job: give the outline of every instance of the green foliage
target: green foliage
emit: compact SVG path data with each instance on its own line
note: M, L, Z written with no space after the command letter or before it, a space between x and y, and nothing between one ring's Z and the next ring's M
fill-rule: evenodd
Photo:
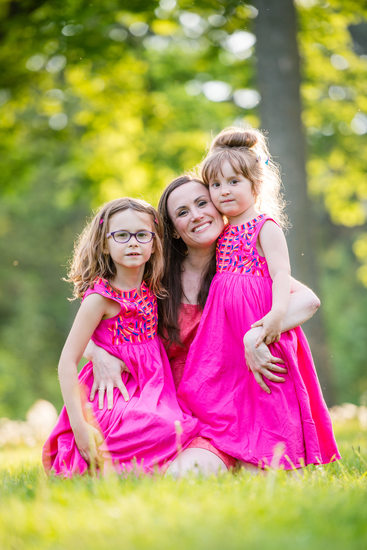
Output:
M331 363L334 367L335 379L340 402L355 402L358 398L361 402L366 403L367 395L366 349L365 336L367 332L367 317L360 313L367 310L367 294L356 281L356 275L357 263L351 249L345 246L344 242L350 242L352 238L345 238L343 243L336 244L325 252L323 259L323 275L321 283L324 298L322 312L330 345Z
M364 313L366 306L366 296L362 284L367 285L367 240L365 231L367 215L367 183L365 175L367 168L367 120L366 81L365 76L367 59L352 41L351 27L366 22L367 6L353 0L343 2L336 0L326 3L320 1L310 2L298 0L299 27L299 45L301 52L303 72L302 92L304 105L303 118L307 135L309 154L307 168L310 193L319 207L319 219L325 230L325 251L319 260L323 267L322 283L323 295L323 315L327 326L332 363L334 367L339 401L358 401L367 389L365 347L366 319Z
M205 36L187 37L177 15L181 13L154 15L154 4L145 2L124 3L111 0L100 4L81 1L64 3L3 2L1 28L4 46L0 55L2 115L0 119L0 147L5 161L0 176L1 201L0 248L3 260L1 275L2 284L0 337L2 344L0 355L1 404L0 415L22 416L38 395L60 404L56 373L57 359L70 322L73 309L65 299L70 293L62 280L75 236L80 230L91 207L120 195L142 196L156 204L162 188L180 172L190 169L199 162L205 148L209 131L214 122L217 129L230 123L241 112L232 102L214 103L203 95L193 96L186 92L187 83L197 78L198 83L225 77L226 65L218 62L220 48L211 44ZM232 69L238 85L247 79L241 63L233 60ZM204 12L216 13L215 3L203 3Z
M34 401L35 395L44 395L56 403L60 403L56 375L56 354L60 352L66 336L65 323L71 323L71 308L65 297L71 294L61 279L66 273L65 263L71 252L71 243L89 209L85 200L81 198L70 204L65 202L66 192L62 180L62 169L58 175L55 170L44 166L38 180L28 189L23 189L21 200L14 194L5 195L0 206L1 217L6 227L0 245L2 263L1 276L6 283L1 286L1 312L0 333L3 344L0 353L0 374L2 393L0 416L16 415L21 417Z
M202 158L211 134L232 123L259 125L256 107L240 108L234 91L257 88L252 45L239 51L228 46L228 40L237 31L251 32L256 11L252 6L235 1L217 2L213 0L162 2L108 0L101 2L74 0L49 2L5 0L0 5L0 31L2 39L0 54L0 154L3 160L0 175L0 251L2 258L0 277L0 415L22 416L36 397L47 398L60 405L56 374L57 360L74 311L65 298L71 293L62 279L73 242L91 208L119 195L140 196L156 204L163 187L173 178L196 165ZM366 16L365 8L352 1L299 2L300 28L299 39L304 69L302 90L305 104L304 117L310 149L309 171L311 191L320 208L320 220L330 217L334 225L365 226L366 181L364 177L366 153L364 135L355 133L350 123L356 115L366 113L365 58L354 52L349 27ZM358 384L364 370L362 350L349 354L350 341L346 336L352 322L362 326L361 300L362 288L350 274L356 303L354 314L340 315L341 321L334 324L335 307L326 306L332 353L338 356L338 379L347 359L353 399L359 399ZM365 231L354 230L354 251L362 265L359 276L366 283L367 256ZM340 289L349 265L340 263L326 301L342 306ZM222 101L211 101L204 86L216 80L231 86ZM352 247L351 237L341 244L331 229L328 248ZM349 65L343 70L334 67L344 61ZM339 396L345 397L344 377ZM330 63L331 54L342 56L335 61Z
M364 76L366 69L366 57L358 55L353 49L353 42L349 28L354 24L362 23L367 15L367 6L356 8L356 2L342 2L335 0L327 5L321 2L314 2L312 6L300 9L300 46L302 51L304 74L303 92L305 105L304 116L310 149L309 172L310 187L314 196L324 196L327 209L334 223L350 227L366 224L367 181L361 175L366 172L367 143L365 137L367 130L367 117L366 82ZM363 120L365 124L359 124L357 120Z

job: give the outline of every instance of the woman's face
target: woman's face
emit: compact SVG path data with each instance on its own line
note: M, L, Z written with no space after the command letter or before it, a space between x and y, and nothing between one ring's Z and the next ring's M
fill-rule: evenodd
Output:
M167 200L167 205L168 213L176 231L178 236L182 238L188 248L208 248L215 242L222 231L224 226L223 218L211 202L208 189L202 184L196 181L191 181L184 184L172 191Z

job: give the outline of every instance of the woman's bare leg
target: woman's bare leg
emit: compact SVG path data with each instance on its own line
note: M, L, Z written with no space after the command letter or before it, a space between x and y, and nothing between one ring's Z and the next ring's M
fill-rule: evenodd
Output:
M189 474L203 475L204 476L216 475L221 472L226 472L227 468L224 462L216 455L208 450L194 447L186 449L175 459L172 462L168 468L165 475L171 475L176 478L182 477Z

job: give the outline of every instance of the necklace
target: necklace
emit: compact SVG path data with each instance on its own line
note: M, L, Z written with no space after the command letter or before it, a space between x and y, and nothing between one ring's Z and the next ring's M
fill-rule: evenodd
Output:
M182 291L183 297L185 298L188 304L193 305L191 301L190 299L189 301L189 299L183 290Z

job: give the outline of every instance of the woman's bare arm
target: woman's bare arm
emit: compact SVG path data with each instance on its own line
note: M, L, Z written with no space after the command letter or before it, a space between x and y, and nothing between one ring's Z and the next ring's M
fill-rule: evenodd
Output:
M281 324L281 331L285 332L299 326L312 317L320 306L320 300L313 291L297 280L291 277L291 293L286 313ZM257 327L261 327L263 319L260 319L251 325L251 328ZM259 332L258 345L261 341L262 332Z
M261 339L261 319L253 324L251 329L245 334L244 338L245 356L248 367L254 374L256 380L265 392L270 393L269 387L265 384L264 377L275 382L282 382L284 379L274 374L274 372L283 373L287 370L277 365L284 363L281 359L274 357L270 352L269 348ZM290 330L300 325L312 317L320 306L320 300L313 291L292 277L291 284L291 294L287 310L282 322L282 333Z
M314 292L304 284L293 278L291 280L291 294L287 311L282 323L282 332L285 332L302 324L314 316L321 304L320 300Z

